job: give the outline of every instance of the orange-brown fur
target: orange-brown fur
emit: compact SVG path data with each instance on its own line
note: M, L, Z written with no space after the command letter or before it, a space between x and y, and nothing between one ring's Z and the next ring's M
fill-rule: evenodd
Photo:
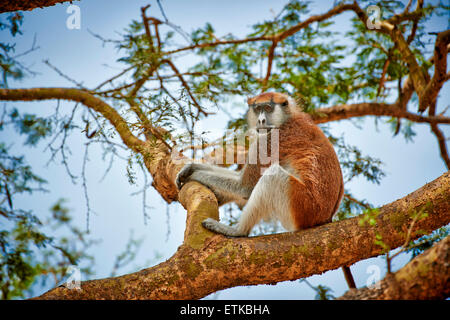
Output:
M287 96L281 93L266 92L254 97L248 99L247 102L249 105L262 102L269 101L272 99L274 103L280 104L286 101L287 101Z
M335 152L332 145L317 125L314 124L308 114L300 113L292 118L280 128L280 162L282 166L286 165L294 169L299 179L291 177L289 189L291 213L294 217L297 228L302 229L329 222L336 211L343 194L343 180L340 166Z
M281 166L293 169L294 177L290 177L289 194L291 212L298 230L330 222L333 215L337 210L343 195L343 177L337 156L332 145L318 126L312 120L308 114L297 111L293 113L290 119L279 128L279 161ZM248 104L259 103L271 100L276 103L281 104L289 99L286 95L278 93L263 93L255 97L248 99ZM247 166L245 173L252 179L247 180L256 183L260 176L260 165Z

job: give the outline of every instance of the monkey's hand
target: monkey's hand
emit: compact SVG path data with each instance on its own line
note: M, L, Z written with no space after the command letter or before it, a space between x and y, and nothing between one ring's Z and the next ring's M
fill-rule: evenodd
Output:
M189 181L189 177L191 176L194 171L194 167L192 163L188 163L181 169L177 175L175 182L178 189L181 190L182 187L185 183Z

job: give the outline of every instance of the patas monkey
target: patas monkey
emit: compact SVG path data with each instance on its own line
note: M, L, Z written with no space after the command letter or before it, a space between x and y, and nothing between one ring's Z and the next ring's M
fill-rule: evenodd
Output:
M263 93L248 100L249 109L247 115L249 129L256 131L256 139L251 145L245 166L239 173L213 165L193 163L185 165L176 178L178 188L188 181L196 181L210 188L215 194L220 204L232 201L246 203L236 227L228 226L210 218L203 221L203 226L209 230L229 236L247 236L253 227L261 220L278 219L286 230L294 231L330 222L339 205L343 195L343 178L338 159L332 145L320 129L307 114L300 112L291 98L282 93ZM273 147L274 139L278 140L278 157L271 158L269 163L264 164L255 153L259 150L257 146L263 144ZM254 163L248 159L258 159Z

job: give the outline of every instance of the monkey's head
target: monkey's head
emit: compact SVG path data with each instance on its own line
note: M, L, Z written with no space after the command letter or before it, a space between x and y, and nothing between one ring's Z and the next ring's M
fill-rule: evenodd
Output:
M250 129L265 129L269 130L274 128L278 128L291 118L294 113L298 112L296 106L295 101L286 94L268 92L270 93L263 93L247 100L249 108L247 115L247 121Z

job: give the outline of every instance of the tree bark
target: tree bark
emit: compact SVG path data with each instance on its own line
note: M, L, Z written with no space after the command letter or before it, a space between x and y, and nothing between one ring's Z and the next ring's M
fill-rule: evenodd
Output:
M86 281L81 283L81 290L71 290L61 286L51 290L35 299L197 299L222 289L244 285L269 284L311 276L381 254L384 250L374 243L376 234L381 235L384 242L392 249L400 246L404 243L406 234L412 220L412 213L422 210L427 210L427 217L414 223L411 240L418 237L450 222L450 173L446 172L442 176L405 197L380 208L375 226L360 226L360 217L344 220L297 232L247 238L228 238L211 232L201 227L201 221L207 217L218 218L218 207L216 198L207 188L195 182L187 183L180 192L179 200L187 210L187 223L184 242L172 258L156 266L119 277Z
M75 0L16 0L12 1L4 1L0 2L0 13L17 11L22 10L32 10L36 8L42 8L55 5L55 4L65 2L72 2Z
M346 292L339 300L385 300L400 299L404 300L408 299L412 300L425 299L444 299L450 297L450 236L447 237L420 255L419 255L394 274L389 274L382 280L370 288L352 289Z

